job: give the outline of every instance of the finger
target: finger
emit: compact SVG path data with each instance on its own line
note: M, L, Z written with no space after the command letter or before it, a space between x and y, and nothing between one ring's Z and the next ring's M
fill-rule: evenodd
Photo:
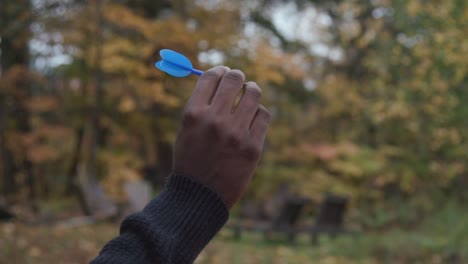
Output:
M218 87L211 103L213 110L217 113L230 113L233 105L237 96L242 88L244 83L245 79L244 73L239 70L231 70L226 72L223 77Z
M249 129L259 107L259 103L262 95L262 92L258 85L254 82L249 82L244 85L245 89L243 94L234 112L234 119L235 125L244 130L248 130Z
M189 103L192 106L198 106L209 105L212 98L215 93L218 86L221 80L225 73L225 72L229 71L229 68L224 66L218 66L204 72L198 81Z
M271 116L269 112L263 105L259 105L254 118L251 125L250 130L250 134L253 141L256 146L260 149L264 146L263 145Z

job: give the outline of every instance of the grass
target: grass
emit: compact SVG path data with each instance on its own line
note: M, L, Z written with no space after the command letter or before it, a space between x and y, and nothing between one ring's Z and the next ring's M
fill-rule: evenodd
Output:
M292 245L282 236L275 237L272 241L264 241L260 234L250 233L243 234L242 240L233 240L231 229L223 229L198 257L196 263L200 264L219 263L250 263L254 264L267 263L277 264L290 263L316 263L320 264L347 263L399 263L403 264L434 263L468 263L468 215L468 211L456 206L449 206L427 218L418 226L410 230L396 228L375 232L368 231L355 237L340 236L333 240L325 236L321 236L319 246L312 246L307 235L299 236L296 244ZM0 224L0 263L41 263L88 263L99 251L105 243L117 234L118 228L117 224L107 223L64 229L47 226L33 226L16 223Z

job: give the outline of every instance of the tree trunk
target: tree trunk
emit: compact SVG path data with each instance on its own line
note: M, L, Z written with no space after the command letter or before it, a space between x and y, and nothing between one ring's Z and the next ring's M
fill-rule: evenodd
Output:
M6 109L4 105L3 101L0 101L0 160L0 167L1 169L0 174L3 180L2 185L3 183L3 196L7 197L16 192L16 184L14 176L14 171L12 155L5 143L6 141L5 133L6 129L5 122L6 120L5 115Z
M88 173L90 177L96 180L99 173L99 164L97 155L101 144L100 121L101 108L103 92L103 82L101 66L102 54L102 41L101 37L102 17L102 1L99 0L94 1L96 10L96 16L95 47L95 59L93 72L94 78L94 104L91 108L89 119L91 122L91 131L90 135L91 137Z
M1 39L0 46L1 55L0 64L2 75L7 72L14 66L19 66L25 69L29 69L29 52L28 43L30 38L31 10L31 2L28 0L19 0L15 1L3 1L0 7L0 35ZM18 80L18 87L13 87L15 91L20 91L18 96L14 96L16 106L17 110L16 113L6 113L9 112L5 103L1 101L0 118L0 150L4 180L4 192L8 194L16 192L15 176L17 171L13 163L12 153L8 149L5 143L5 134L7 129L6 125L8 122L7 118L16 118L16 125L18 130L22 133L30 133L29 112L25 105L25 100L29 95L29 82L26 80ZM23 167L30 189L30 198L35 198L34 186L34 182L32 170L32 164L24 153ZM2 99L4 100L11 95L3 94Z
M161 126L160 122L157 118L153 118L151 126L151 133L156 134L155 142L154 146L157 160L155 169L154 174L150 176L152 184L158 187L163 187L166 178L172 170L172 144L162 139L164 134L163 132L164 130ZM151 111L152 115L156 117L160 116L164 116L168 114L166 110L163 105L154 104Z
M65 190L65 195L68 196L73 195L71 194L76 194L77 188L76 176L78 175L78 166L80 159L81 150L81 146L83 142L84 134L84 126L80 126L82 127L77 128L75 133L76 135L76 141L72 155L70 167L68 169L66 185Z
M103 140L102 135L102 131L100 121L102 100L103 98L103 76L101 67L102 53L102 16L103 0L95 0L88 3L94 3L96 15L95 22L94 42L95 50L95 59L93 67L94 85L94 101L88 113L88 118L90 133L89 132L90 139L88 160L88 164L85 168L86 175L83 175L81 185L82 196L79 197L84 200L87 208L86 212L100 218L105 218L113 216L117 213L117 209L114 203L108 198L98 181L98 176L100 173L100 166L98 158L98 153Z

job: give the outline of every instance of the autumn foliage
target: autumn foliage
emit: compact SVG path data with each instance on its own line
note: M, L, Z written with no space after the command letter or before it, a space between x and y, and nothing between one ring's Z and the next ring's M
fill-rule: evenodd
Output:
M35 194L38 198L49 195L60 196L72 189L80 168L103 184L107 192L117 202L122 196L122 183L147 178L159 189L171 169L171 146L174 141L179 115L196 81L196 76L177 80L159 71L152 65L158 59L158 51L167 47L185 53L199 69L206 69L219 63L245 71L247 79L257 81L264 91L264 103L273 115L262 162L245 200L268 200L281 186L288 184L295 191L318 201L325 192L344 194L352 198L354 210L363 223L376 212L403 202L415 212L410 221L436 208L440 201L447 198L465 201L468 197L464 187L468 184L468 91L467 86L468 36L466 22L468 15L465 1L297 1L292 12L305 17L300 23L309 23L317 32L296 31L295 35L287 32L293 28L281 29L281 23L272 18L288 1L175 1L175 4L159 1L151 7L152 1L40 1L33 5L23 5L23 30L30 33L22 41L34 41L27 61L2 60L0 81L2 158L0 162L3 196L17 201L19 190ZM0 35L2 37L2 59L9 53L22 52L20 41L9 31L15 24L5 19ZM324 23L306 19L307 12L325 17ZM15 9L19 4L4 5L5 12L20 12ZM61 56L66 58L62 64L47 63ZM5 43L11 40L19 41L8 47ZM317 46L328 48L317 53ZM313 38L300 37L310 33Z

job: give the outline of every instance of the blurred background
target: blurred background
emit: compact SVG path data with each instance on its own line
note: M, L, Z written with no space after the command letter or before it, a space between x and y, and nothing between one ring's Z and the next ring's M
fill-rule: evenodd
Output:
M468 62L468 3L463 0L430 1L422 0L298 0L294 1L268 0L171 0L0 0L0 263L88 263L107 241L118 234L118 226L124 216L139 209L160 191L171 168L171 154L181 111L197 80L196 76L179 79L164 74L154 67L160 49L169 48L187 55L197 68L204 70L219 64L244 70L248 80L257 81L264 91L263 102L273 115L262 160L251 185L240 203L234 209L229 223L199 256L196 263L468 263Z

